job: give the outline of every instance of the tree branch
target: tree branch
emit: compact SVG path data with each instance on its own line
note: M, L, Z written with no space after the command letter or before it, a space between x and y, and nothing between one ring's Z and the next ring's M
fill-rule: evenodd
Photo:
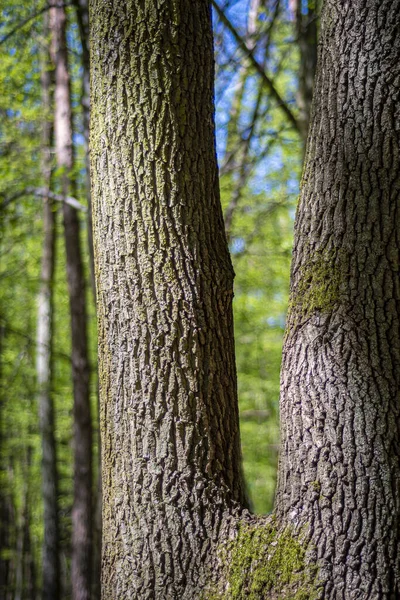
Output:
M87 208L74 198L69 196L65 197L59 194L54 193L50 191L45 188L40 188L28 187L23 190L4 200L0 206L0 210L4 210L9 204L21 197L29 195L33 195L37 197L48 198L55 201L60 202L64 202L77 210L80 210L87 213Z
M301 129L297 119L289 107L276 88L274 83L266 73L262 65L256 59L252 50L246 42L240 35L218 4L216 0L212 0L212 4L222 22L232 35L242 52L249 58L252 65L260 76L270 93L272 98L276 101L278 106L284 113L295 130L301 135Z
M0 45L4 43L18 31L31 21L38 17L45 12L50 9L54 7L59 7L58 5L46 4L46 5L25 19L20 22L8 33L0 40ZM67 7L71 5L70 3L67 3L62 6Z

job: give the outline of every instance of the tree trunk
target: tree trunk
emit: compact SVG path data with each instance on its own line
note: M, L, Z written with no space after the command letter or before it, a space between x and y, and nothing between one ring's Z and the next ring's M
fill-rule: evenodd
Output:
M314 110L296 225L290 305L283 359L281 407L282 441L276 512L284 521L306 529L309 559L317 562L325 600L395 599L400 597L400 340L399 231L400 167L399 146L400 94L399 86L400 66L399 0L377 0L346 2L326 0L322 23L322 40L316 82Z
M67 273L71 320L72 360L72 372L74 395L74 499L72 515L72 596L74 600L85 600L90 598L92 537L92 439L89 386L89 377L90 371L88 358L85 283L82 262L78 213L76 209L64 202L63 207L64 231L67 261ZM63 0L57 0L57 8L51 8L53 38L55 46L55 131L56 151L58 167L62 170L62 187L64 196L70 195L72 180L73 154L72 147L72 119L70 97L70 84L66 43L66 18Z
M92 0L92 168L95 205L94 221L100 336L104 505L103 599L141 598L201 598L213 572L223 576L216 595L234 600L296 597L353 600L396 599L399 594L399 499L400 495L399 432L399 217L396 205L400 189L398 139L399 105L398 88L400 41L398 31L399 0L344 3L328 0L323 20L321 53L314 114L297 221L291 299L282 375L282 448L275 520L237 525L246 515L240 461L231 305L232 275L219 204L213 132L211 23L208 1L181 0L132 2ZM221 544L236 529L236 542ZM306 565L317 563L317 572Z
M53 283L55 263L56 216L54 203L48 196L43 201L43 248L40 278L41 282L38 299L37 343L36 362L38 389L39 422L42 444L42 480L44 533L42 567L43 573L42 596L44 600L57 600L60 596L59 535L58 508L58 482L56 452L54 410L52 395L52 351L53 329ZM42 170L45 189L50 190L51 172L51 146L53 125L50 119L51 103L51 74L48 60L44 60L41 74L43 109L45 116L43 123L42 142Z
M233 272L227 248L219 196L213 120L213 55L210 6L207 0L180 0L135 2L91 0L91 56L92 122L91 143L95 252L98 300L103 482L103 543L102 598L110 600L126 598L198 598L206 583L211 551L225 520L245 498L241 471L232 316Z

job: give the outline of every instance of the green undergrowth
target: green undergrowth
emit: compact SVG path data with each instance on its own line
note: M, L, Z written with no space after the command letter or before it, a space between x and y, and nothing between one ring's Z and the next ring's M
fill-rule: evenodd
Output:
M221 558L225 568L224 589L213 595L208 600L222 598L224 600L314 600L318 599L317 574L317 568L306 563L306 549L302 540L302 536L297 535L288 527L280 531L276 528L276 523L273 519L266 523L254 525L242 525L236 538L225 546L221 554Z

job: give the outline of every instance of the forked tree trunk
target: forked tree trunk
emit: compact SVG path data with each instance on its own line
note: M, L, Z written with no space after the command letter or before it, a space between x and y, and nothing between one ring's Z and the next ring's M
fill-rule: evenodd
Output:
M52 394L53 378L52 373L53 311L53 291L55 259L56 215L53 201L47 196L43 200L43 243L39 293L38 298L37 337L36 365L38 389L39 424L42 446L42 480L44 536L42 562L43 579L42 584L42 600L57 600L60 596L59 533L58 510L58 485L56 451L54 410ZM45 115L42 132L42 170L45 189L50 191L52 159L51 150L53 123L50 114L52 106L51 99L51 88L52 80L49 58L42 61L41 77L43 110ZM47 15L44 31L48 30Z
M399 277L400 187L400 1L376 0L346 2L327 0L322 19L321 46L315 91L315 103L296 226L290 306L283 360L281 406L282 444L276 510L285 521L307 528L310 558L317 560L325 600L395 599L400 597L400 285Z
M72 600L85 600L90 598L92 537L92 438L89 385L89 376L90 372L88 356L85 287L81 250L79 218L76 209L63 202L64 235L66 248L67 275L71 320L72 371L74 400L74 421L73 428L74 450L74 498L72 516ZM64 197L71 194L73 158L72 141L72 119L70 95L70 85L66 39L66 18L63 0L57 0L57 8L50 9L53 38L55 45L55 134L57 163L62 172L62 185Z
M211 595L234 600L295 598L349 600L395 600L399 594L399 378L399 210L398 89L400 0L328 1L325 9L315 107L297 223L291 304L282 375L282 445L276 520L251 523L242 507L245 502L241 477L231 304L232 276L219 203L213 132L211 19L208 0L92 1L92 161L95 244L99 309L104 493L103 600L183 598L189 600L207 597L207 584L216 572L222 583ZM233 543L222 547L228 528L233 535L239 519L246 520ZM308 567L317 562L317 574Z
M233 273L227 247L219 198L213 122L213 53L210 6L207 0L178 0L138 2L91 0L91 52L92 126L91 139L95 246L98 298L103 477L103 549L102 598L112 600L127 598L196 598L205 584L211 551L224 521L238 502L245 502L241 468L232 317Z

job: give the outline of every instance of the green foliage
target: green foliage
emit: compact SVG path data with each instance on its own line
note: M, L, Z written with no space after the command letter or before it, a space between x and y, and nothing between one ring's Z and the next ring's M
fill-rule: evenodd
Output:
M249 61L242 55L237 63L224 60L231 47L217 23L216 29L217 43L217 121L224 124L224 142L218 145L221 167L221 195L225 218L229 217L228 229L231 254L236 275L234 309L241 435L245 477L252 506L256 513L270 513L273 507L279 438L278 410L281 351L287 310L293 224L301 166L302 148L298 135L290 127L280 108L261 85ZM299 59L298 46L293 42L294 28L285 8L276 16L272 4L262 4L256 35L250 42L258 41L258 49L265 47L266 69L273 77L275 87L295 113L296 75ZM242 36L252 27L246 23L247 15L240 3L236 3L227 14ZM255 54L260 61L262 53L259 49Z
M287 305L291 254L293 219L296 196L290 189L292 179L299 170L298 155L288 148L285 166L281 170L270 167L269 176L274 192L254 194L250 188L243 189L243 198L235 213L231 231L231 253L236 274L234 308L239 400L242 448L245 474L252 507L258 513L268 513L272 511L275 485L279 439L279 386L281 355ZM230 197L229 183L225 177L221 180L223 205L226 210Z
M9 560L16 560L16 540L23 525L23 512L25 496L29 498L29 529L39 588L40 584L43 531L43 511L41 485L41 443L39 435L35 355L37 308L43 236L43 208L41 198L23 192L29 187L36 188L43 186L41 167L42 126L44 116L40 78L42 65L40 56L50 42L43 34L43 12L37 18L30 21L1 45L0 90L0 403L0 506L4 498L10 508L12 516L7 533L11 546L3 549ZM61 218L58 218L54 291L55 320L54 327L54 383L53 394L56 418L57 459L60 479L59 500L62 540L61 559L67 570L70 558L70 528L73 482L72 455L72 399L69 310L66 280L65 254ZM32 2L16 3L6 0L1 3L0 39L39 8ZM73 95L76 126L80 131L81 121L79 101L81 83L76 24L70 30L68 38L71 49L71 66L73 74ZM76 146L77 161L76 174L78 200L85 205L87 191L84 187L83 151L82 144ZM90 294L89 322L92 363L96 363L96 320L93 300ZM97 411L96 382L93 377L92 388L93 416ZM53 191L58 193L60 174L53 168ZM83 243L87 247L86 228L82 226ZM88 255L85 268L88 274Z

